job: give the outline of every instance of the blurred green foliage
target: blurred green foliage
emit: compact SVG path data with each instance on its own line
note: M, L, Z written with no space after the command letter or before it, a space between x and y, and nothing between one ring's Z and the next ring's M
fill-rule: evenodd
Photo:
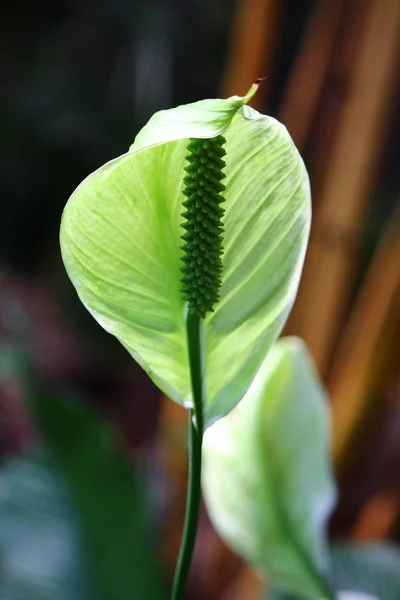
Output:
M57 471L53 461L41 449L35 449L26 457L11 459L4 464L0 472L0 572L0 596L4 600L87 600L93 596L87 585L84 558L74 515L63 479Z
M392 543L349 544L342 543L333 546L331 555L332 565L332 579L336 588L350 592L360 592L381 600L397 600L400 595L400 548ZM268 591L266 597L270 600L301 600L300 596L296 596L276 591L271 595ZM358 600L354 596L351 600ZM345 596L339 599L346 600ZM364 599L360 595L360 600Z
M19 348L2 345L0 349L1 381L15 377L23 383L29 407L44 449L31 451L25 459L13 459L3 464L0 476L0 556L1 590L7 600L43 600L91 598L98 600L124 600L129 596L159 600L163 597L161 570L155 557L159 544L150 542L148 502L142 482L124 457L110 425L102 421L93 409L69 396L45 390L37 381Z

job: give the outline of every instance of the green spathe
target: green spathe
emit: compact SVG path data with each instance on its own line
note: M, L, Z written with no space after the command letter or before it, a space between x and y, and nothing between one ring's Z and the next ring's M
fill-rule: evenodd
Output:
M243 396L267 353L283 326L296 294L308 237L310 222L310 194L308 177L303 163L284 126L244 105L256 91L254 85L246 97L203 101L157 113L139 133L128 153L108 163L84 180L71 197L64 211L60 235L62 254L67 271L83 303L101 325L118 338L164 393L187 407L192 407L185 317L187 308L180 291L181 283L182 188L188 138L217 136L223 133L226 140L224 243L222 282L220 300L202 323L205 361L204 386L204 409L206 426L230 411Z
M333 598L326 577L328 558L324 529L335 499L335 490L329 457L328 408L323 388L319 382L304 344L298 338L287 338L278 341L267 357L241 403L228 415L216 423L205 432L203 448L203 492L212 522L224 540L255 568L267 577L270 583L292 592L298 597L306 597L312 600Z

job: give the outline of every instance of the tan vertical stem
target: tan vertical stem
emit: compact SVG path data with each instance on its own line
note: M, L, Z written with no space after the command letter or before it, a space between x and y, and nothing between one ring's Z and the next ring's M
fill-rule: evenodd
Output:
M373 259L337 352L328 381L328 387L332 401L332 412L334 432L333 454L337 467L341 466L350 442L359 422L368 409L371 400L377 392L377 386L382 379L382 369L388 369L393 361L392 336L400 321L399 309L400 301L400 210L385 235Z
M327 73L340 20L342 10L343 0L326 0L318 3L308 25L295 62L290 72L282 105L279 118L285 124L299 149L303 149L315 114L325 78Z
M268 87L268 79L271 74L281 13L282 3L277 0L239 0L235 17L225 73L221 87L221 97L228 97L235 95L245 95L252 82L261 77L267 78L256 95L250 103L256 108L260 108L264 105Z
M322 186L318 209L314 221L303 279L298 298L287 329L303 337L311 348L321 375L326 374L345 306L351 290L351 283L358 256L358 238L361 224L363 220L379 152L385 132L384 124L388 111L390 97L397 74L399 58L398 50L400 35L400 2L396 0L384 0L371 3L365 25L347 100L343 108L338 127L336 139Z

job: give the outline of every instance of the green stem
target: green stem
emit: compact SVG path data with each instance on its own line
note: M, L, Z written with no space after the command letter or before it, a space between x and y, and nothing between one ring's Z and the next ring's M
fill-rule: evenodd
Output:
M187 321L187 328L190 370L192 386L192 391L194 408L189 411L189 473L187 498L183 534L173 584L171 600L183 600L195 543L198 521L201 496L201 470L203 427L203 402L202 379L202 358L200 329L201 325L200 318L189 310Z

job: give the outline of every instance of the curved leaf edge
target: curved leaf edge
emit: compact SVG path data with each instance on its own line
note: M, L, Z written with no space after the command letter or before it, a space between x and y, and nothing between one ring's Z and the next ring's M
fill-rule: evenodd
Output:
M229 126L235 113L250 101L257 91L260 82L256 81L251 87L245 96L233 96L226 99L207 99L159 111L153 115L147 123L139 132L128 152L134 152L165 143L188 138L212 138L224 133Z

